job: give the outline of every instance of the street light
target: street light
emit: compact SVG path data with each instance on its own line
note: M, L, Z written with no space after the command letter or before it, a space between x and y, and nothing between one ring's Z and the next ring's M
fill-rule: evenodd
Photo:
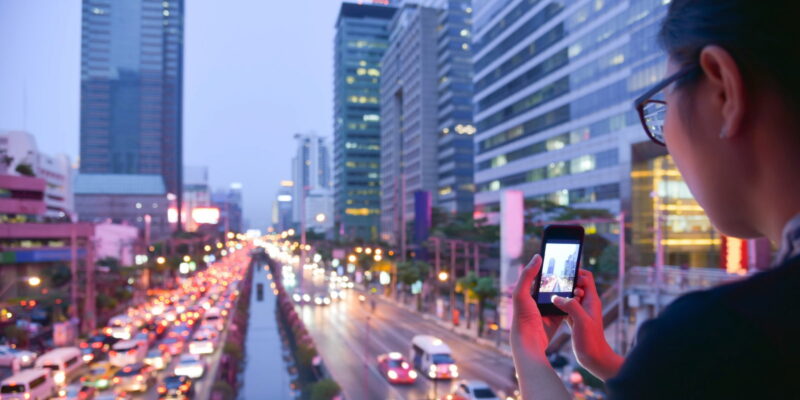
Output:
M184 255L183 260L183 261L189 263L187 262L191 261L191 257L188 255Z
M323 223L324 222L326 218L325 214L321 213L320 213L315 216L315 220L319 223Z
M352 263L356 262L356 256L352 254L348 256L348 261Z
M205 251L207 252L211 251L211 246L209 245L205 245L204 248Z
M382 260L382 256L380 254L376 254L375 256L374 254L374 261L377 262L381 261Z
M40 285L41 283L41 279L37 276L30 276L32 277L28 277L27 281L28 285L32 287L36 287Z
M162 265L166 262L166 258L162 256L159 256L156 260L157 264Z
M447 281L449 277L449 276L448 272L444 271L440 271L438 275L438 279L443 282Z
M34 287L41 285L41 279L37 276L22 276L24 277L19 277L15 280L13 280L6 285L0 293L0 298L14 285L19 282L26 282L29 286Z

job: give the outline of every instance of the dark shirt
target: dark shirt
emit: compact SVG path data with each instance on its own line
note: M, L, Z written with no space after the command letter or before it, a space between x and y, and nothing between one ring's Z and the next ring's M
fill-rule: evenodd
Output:
M743 280L683 296L668 306L660 316L643 324L639 331L637 344L626 359L617 376L606 383L611 399L755 399L800 398L800 257L794 257L774 268Z

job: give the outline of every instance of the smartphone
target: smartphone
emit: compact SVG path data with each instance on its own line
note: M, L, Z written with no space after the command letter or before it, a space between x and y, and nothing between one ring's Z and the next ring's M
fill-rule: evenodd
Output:
M556 307L551 300L553 295L570 298L574 296L574 290L580 265L584 235L584 227L577 225L549 225L544 230L540 254L543 260L543 264L532 288L531 293L539 308L542 315L565 315L565 313Z

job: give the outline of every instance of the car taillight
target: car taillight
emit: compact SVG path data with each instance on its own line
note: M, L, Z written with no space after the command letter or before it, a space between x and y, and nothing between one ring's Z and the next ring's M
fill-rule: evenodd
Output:
M112 381L116 384L120 382L120 378L118 377L114 377Z
M183 384L180 386L180 390L186 392L184 391L188 391L188 384Z
M110 351L109 355L113 357L114 356L116 356L117 352L112 350L113 351Z
M80 344L80 348L87 348L88 346L89 345L85 342L84 342Z
M99 342L95 342L93 343L92 344L92 348L99 348L103 346L103 343Z
M139 382L144 381L144 376L140 375L137 375L136 378L136 380L141 381Z
M159 386L157 389L158 393L162 394L166 393L167 390L166 387L162 386Z
M134 348L130 349L126 352L129 354L134 354L136 353L136 349Z

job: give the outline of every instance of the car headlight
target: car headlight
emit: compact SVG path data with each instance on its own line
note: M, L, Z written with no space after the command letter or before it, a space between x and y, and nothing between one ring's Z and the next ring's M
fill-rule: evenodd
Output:
M436 376L436 375L435 371L430 371L429 370L428 375L431 378L435 378Z
M458 371L458 369L457 365L453 364L449 366L449 370L454 373Z
M60 397L65 397L66 395L66 390L62 389L60 391L59 389L59 393L58 391Z
M429 372L434 372L435 374L436 370L436 366L435 364L431 364L429 367Z
M398 374L393 370L389 370L387 374L388 378L393 380L398 378Z
M104 387L108 386L108 380L106 379L100 379L102 380L98 380L97 383L98 386Z
M28 355L23 355L21 358L23 363L28 363L30 360L30 356Z
M63 371L59 371L54 374L54 379L55 383L59 384L63 384L65 381L65 376Z
M414 370L410 370L409 373L409 377L412 379L416 379L418 377L418 373Z

